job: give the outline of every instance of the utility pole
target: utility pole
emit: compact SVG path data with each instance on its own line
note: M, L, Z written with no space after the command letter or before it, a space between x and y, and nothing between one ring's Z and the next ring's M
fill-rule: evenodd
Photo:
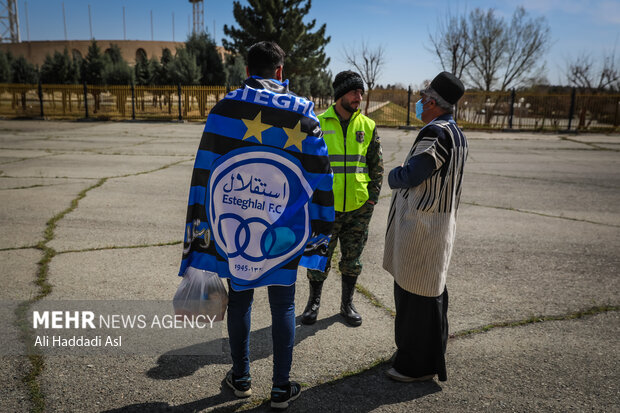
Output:
M91 10L91 6L89 3L88 7L89 15L89 19L90 35L91 41L94 37L93 36L92 21Z
M64 2L62 4L63 18L64 32L64 36L66 42L67 40L67 33L66 16Z
M172 12L172 37L173 43L175 40L175 27L174 12Z
M154 38L153 21L153 12L151 9L150 13L151 27L151 39L153 42Z
M25 2L25 13L26 21L27 37L27 41L30 42L29 25L28 8L28 4L29 3Z
M126 27L125 10L125 6L123 6L123 40L126 40Z

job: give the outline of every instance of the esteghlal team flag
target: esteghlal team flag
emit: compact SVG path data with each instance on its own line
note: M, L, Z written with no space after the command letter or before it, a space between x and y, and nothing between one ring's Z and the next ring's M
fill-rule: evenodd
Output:
M269 285L292 285L296 280L297 267L301 265L311 269L324 270L327 259L327 250L334 218L333 178L326 145L311 101L288 92L288 82L251 77L244 82L244 86L227 94L211 111L208 117L196 157L189 197L183 256L179 275L183 275L188 267L216 272L221 277L230 278L233 289L240 290Z

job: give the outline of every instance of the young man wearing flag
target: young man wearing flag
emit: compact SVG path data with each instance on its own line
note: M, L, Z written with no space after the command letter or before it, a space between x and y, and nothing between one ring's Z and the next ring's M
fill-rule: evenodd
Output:
M289 379L295 330L295 284L298 265L323 270L327 262L327 250L334 218L333 178L326 147L319 122L313 110L313 103L288 91L288 80L283 81L284 52L275 42L258 42L248 50L248 77L241 88L230 92L210 111L196 157L190 192L181 275L190 267L213 272L229 280L228 329L233 365L225 380L239 398L251 395L249 344L251 308L254 288L267 286L272 317L273 367L271 406L277 408L284 408L301 393L301 385Z

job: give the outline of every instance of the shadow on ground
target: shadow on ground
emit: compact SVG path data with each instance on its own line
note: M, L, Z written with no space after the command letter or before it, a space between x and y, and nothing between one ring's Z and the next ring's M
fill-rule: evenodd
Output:
M389 380L384 373L389 367L389 363L383 363L371 369L332 382L319 385L303 390L300 398L292 402L287 412L350 412L363 413L372 411L378 407L409 402L438 392L442 390L438 383L434 381L418 383L399 383ZM146 403L130 405L117 409L104 411L107 413L127 413L160 412L182 413L199 411L210 408L215 412L233 412L240 408L245 402L241 400L233 404L228 403L236 399L222 381L222 393L211 397L176 406L171 406L164 402ZM261 405L244 411L251 412L265 412L272 411L269 401L265 401Z
M147 377L158 380L172 380L192 375L199 369L207 365L220 364L231 364L229 343L227 338L222 338L217 346L222 349L222 353L218 355L208 355L198 356L177 354L190 354L198 352L193 348L203 345L191 346L173 350L160 356L157 361L158 365L147 372ZM251 360L258 360L269 357L272 353L271 334L271 326L250 332L250 354ZM321 331L342 319L338 314L327 318L319 320L313 325L296 330L295 345ZM300 317L296 317L296 325L300 325Z
M362 373L307 389L302 393L302 397L291 404L289 411L336 411L340 410L362 412L369 411L383 404L399 403L421 397L442 390L436 383L408 384L393 383L385 377L384 372L388 366L384 363ZM192 375L199 369L209 364L230 364L228 339L221 338L222 354L210 356L196 356L178 355L174 353L188 354L192 352L192 346L176 349L160 356L155 367L145 374L149 377L157 380L172 380ZM233 412L247 402L234 397L222 379L221 386L222 393L176 406L172 406L165 402L155 402L139 403L105 411L105 413L138 412L195 412L210 408L218 412ZM272 354L271 341L271 326L252 332L250 336L250 353L253 361L268 357ZM297 344L336 323L344 322L338 313L330 317L322 319L315 324L296 331L295 342ZM248 411L271 411L268 401ZM298 316L295 324L301 323ZM238 403L230 403L236 399ZM372 399L367 396L373 394Z
M171 406L165 402L151 402L135 404L126 406L116 409L102 411L102 413L152 413L168 412L173 413L196 412L215 406L221 405L236 400L240 400L236 403L227 405L215 411L229 412L233 412L245 403L237 398L230 392L225 389L222 393L206 398L176 406ZM224 385L223 380L221 385Z
M390 363L383 363L368 370L331 382L304 389L300 398L289 405L288 412L321 411L331 412L342 411L369 412L380 406L401 403L417 399L442 390L436 382L414 383L406 384L392 382L384 374ZM199 369L210 364L230 364L228 340L221 338L223 351L221 355L209 356L181 356L173 353L191 353L192 347L176 349L159 357L157 366L146 372L148 377L158 380L172 380L192 375ZM222 393L176 406L172 406L165 402L148 402L129 405L117 409L107 410L104 413L157 412L171 412L176 413L201 411L209 408L216 412L232 412L243 406L246 401L235 398L222 379L221 386ZM271 326L251 332L251 357L253 361L271 356ZM315 324L296 331L296 344L337 322L342 322L340 315L336 314L328 318L322 319ZM268 400L247 411L256 412L271 411ZM295 322L300 323L299 316Z
M386 406L409 402L443 390L436 381L432 381L417 383L398 383L387 378L385 372L390 366L388 361L368 370L331 382L316 386L303 390L300 398L292 402L287 412L350 412L363 413L370 412L382 406ZM243 411L254 412L271 412L270 403L266 401L258 407Z

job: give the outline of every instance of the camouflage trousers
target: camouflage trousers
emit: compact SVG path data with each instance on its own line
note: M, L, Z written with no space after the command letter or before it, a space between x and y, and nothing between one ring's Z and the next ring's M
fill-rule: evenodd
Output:
M340 241L341 259L339 263L339 270L343 276L348 276L355 277L359 276L362 270L362 264L360 258L367 241L368 235L368 228L374 208L372 204L366 203L357 209L349 212L336 212L331 241L328 246L328 261L324 272L313 270L308 270L307 274L310 281L325 281L331 268L331 262L334 251L338 241Z

